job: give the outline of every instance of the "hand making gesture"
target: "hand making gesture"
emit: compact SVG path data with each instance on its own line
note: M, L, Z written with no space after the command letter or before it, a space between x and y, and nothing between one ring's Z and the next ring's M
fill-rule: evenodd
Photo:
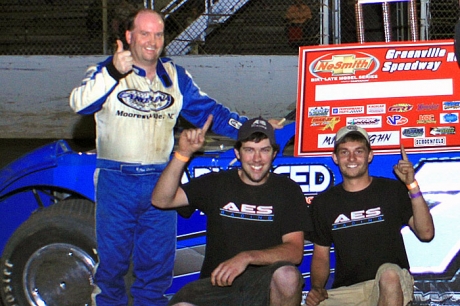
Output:
M180 135L179 139L177 152L181 155L189 158L196 152L204 146L205 140L205 136L212 122L213 115L209 115L205 123L202 128L190 129L184 130Z
M430 241L434 236L434 225L430 210L425 200L418 184L415 178L414 169L412 163L409 161L403 145L401 143L401 152L402 158L394 167L394 171L400 180L404 182L409 190L409 196L411 200L413 213L412 217L409 219L408 224L420 241Z
M415 180L415 172L412 164L409 160L405 151L403 144L401 144L401 154L402 158L403 159L399 160L398 164L393 167L394 171L401 181L405 183L407 185L413 183Z
M122 41L120 40L116 41L117 45L117 49L113 57L113 63L115 67L121 74L125 74L131 71L132 70L133 62L133 58L131 54L131 51L127 50L124 50Z

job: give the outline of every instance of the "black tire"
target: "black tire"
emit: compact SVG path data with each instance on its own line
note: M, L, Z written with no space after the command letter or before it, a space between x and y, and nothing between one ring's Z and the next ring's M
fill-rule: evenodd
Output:
M1 269L3 276L1 293L5 306L22 305L45 305L49 306L86 305L91 305L91 293L93 289L93 280L92 273L97 261L95 233L94 226L94 204L90 201L78 199L74 199L61 202L33 213L30 218L21 225L10 238L4 250L1 262Z

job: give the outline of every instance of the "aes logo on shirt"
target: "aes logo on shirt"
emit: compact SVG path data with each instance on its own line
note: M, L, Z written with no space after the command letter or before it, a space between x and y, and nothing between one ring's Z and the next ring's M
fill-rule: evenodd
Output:
M380 206L375 208L371 208L366 210L362 210L354 211L350 212L349 215L345 214L340 214L335 220L333 226L334 230L338 229L367 224L384 221Z
M222 216L241 219L245 219L257 221L273 221L273 206L255 205L245 204L241 204L240 209L234 202L230 202L220 209L220 215Z

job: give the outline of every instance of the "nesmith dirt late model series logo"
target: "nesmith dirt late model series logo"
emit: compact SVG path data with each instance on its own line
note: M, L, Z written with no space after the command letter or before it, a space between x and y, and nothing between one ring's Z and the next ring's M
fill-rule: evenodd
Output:
M379 66L379 61L370 54L357 52L353 54L340 54L334 55L328 54L318 58L310 65L310 73L319 79L317 80L332 80L336 81L341 80L348 80L348 76L357 74L366 76L366 78L375 73Z

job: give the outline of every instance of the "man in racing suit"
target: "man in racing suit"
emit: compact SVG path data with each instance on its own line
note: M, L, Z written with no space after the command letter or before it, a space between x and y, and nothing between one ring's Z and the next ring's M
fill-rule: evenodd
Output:
M96 189L96 232L99 262L95 276L96 287L93 293L93 303L100 305L127 305L127 298L123 276L127 273L132 257L135 279L130 291L136 305L166 305L165 290L171 285L175 251L176 229L176 211L161 211L150 204L150 195L159 176L169 159L174 143L173 129L180 114L195 126L202 126L211 113L214 118L213 131L236 139L238 128L247 118L239 116L201 92L185 69L175 64L169 59L160 57L164 44L164 21L161 15L149 9L143 9L130 16L127 23L126 40L129 45L129 51L123 49L122 41L117 41L118 48L114 55L98 65L89 68L81 85L73 90L70 97L70 104L73 110L80 114L95 114L96 128L97 167L94 177Z

